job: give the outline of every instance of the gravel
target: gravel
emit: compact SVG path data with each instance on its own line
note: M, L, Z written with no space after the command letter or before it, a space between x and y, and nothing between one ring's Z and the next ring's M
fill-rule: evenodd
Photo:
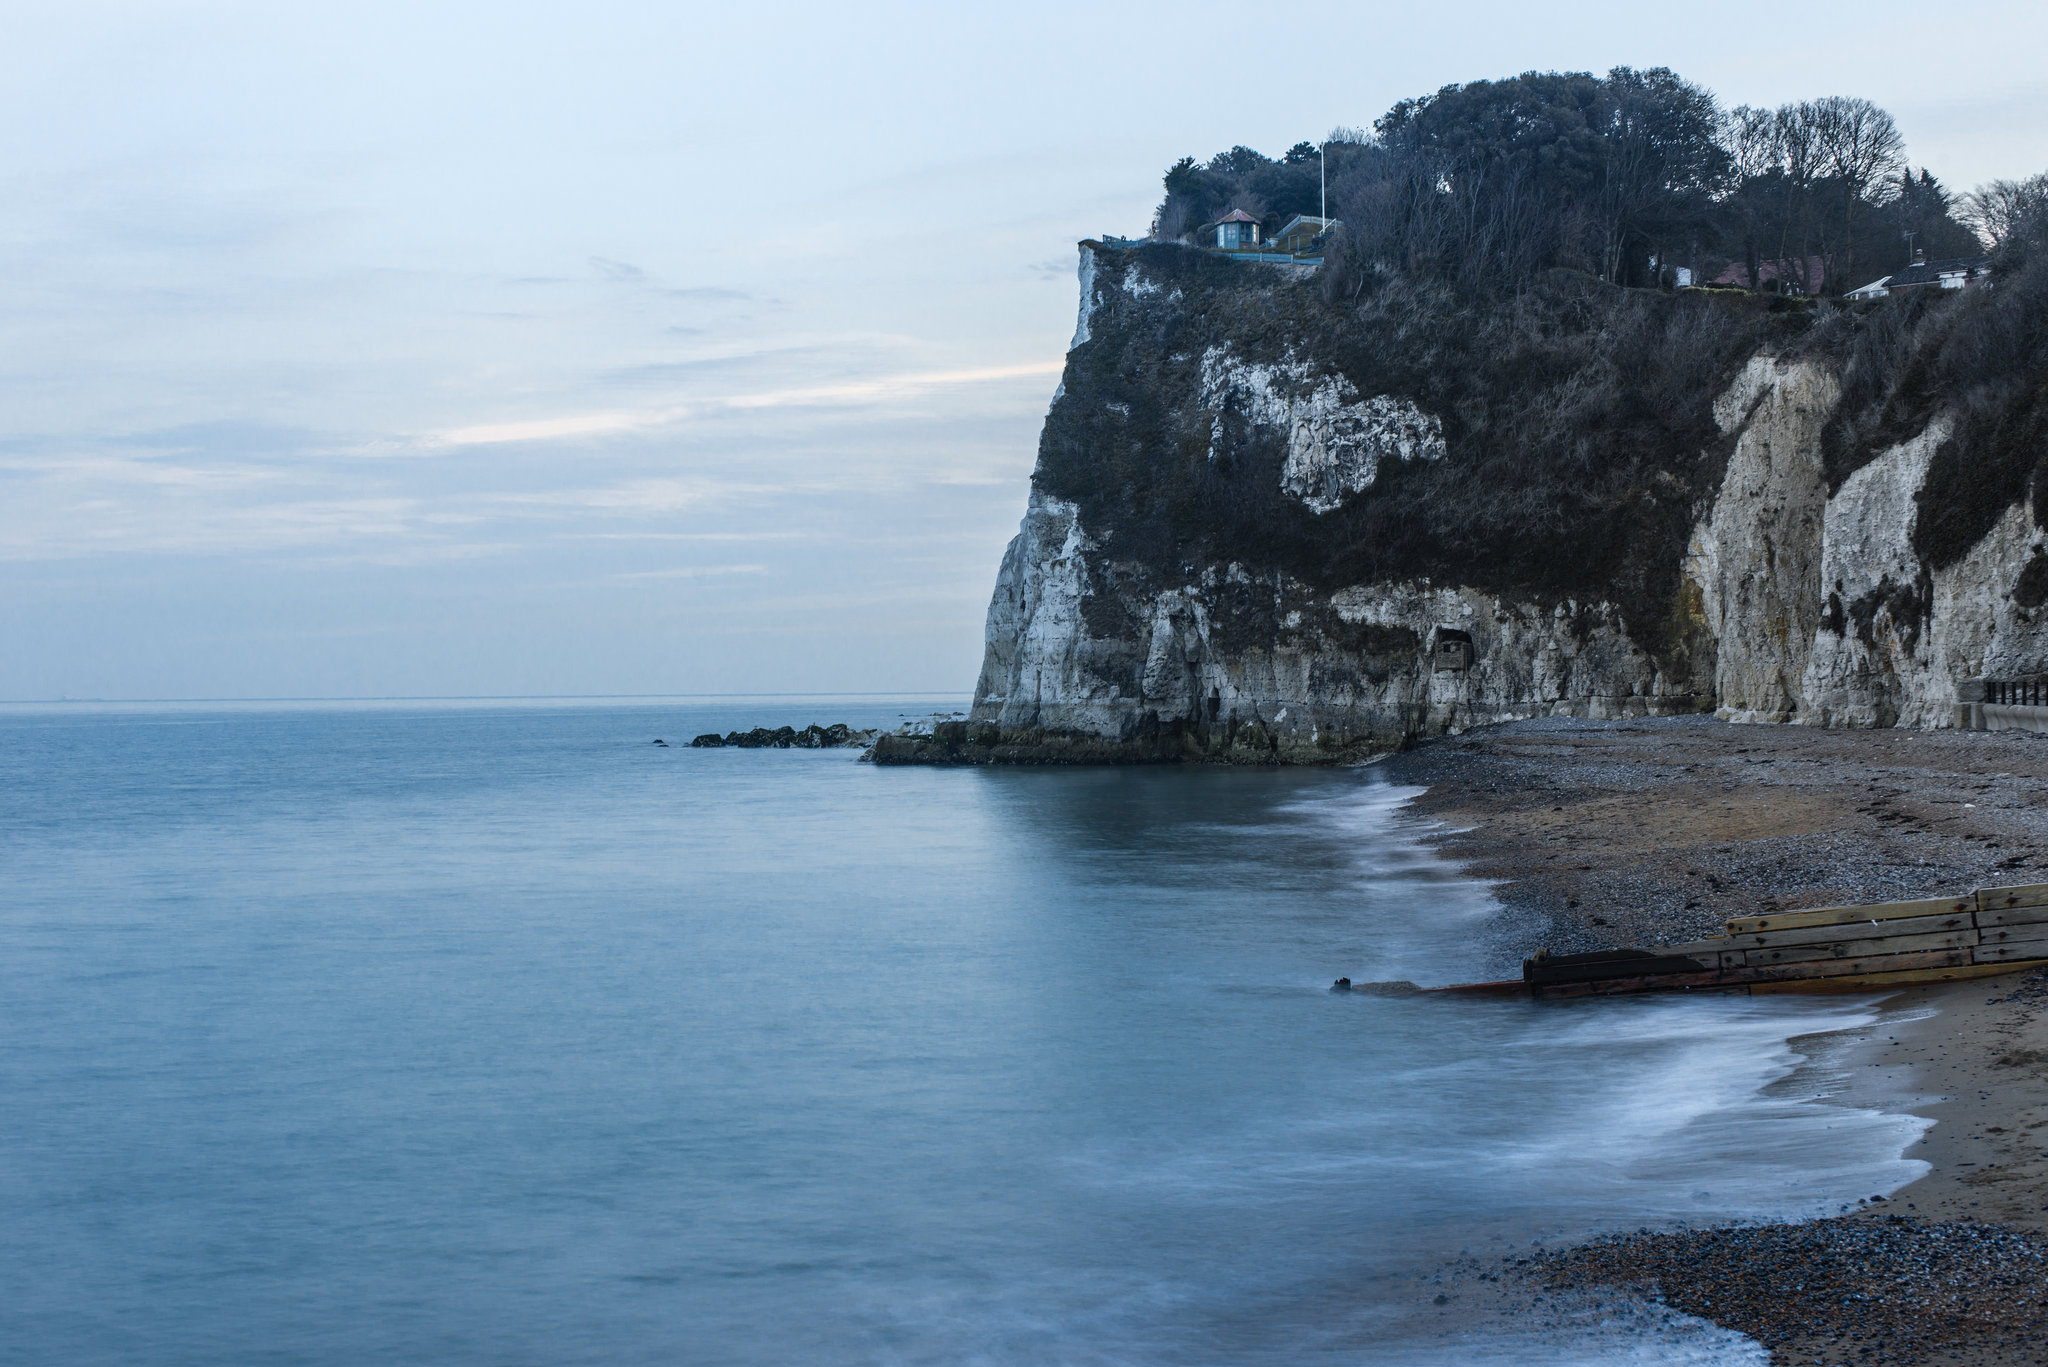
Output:
M1379 764L1389 780L1429 786L1411 808L1440 824L1434 839L1478 876L1499 881L1503 932L1520 940L1519 949L1569 952L1717 935L1727 918L1805 907L1941 896L1983 886L2048 881L2048 737L2022 733L1851 731L1798 726L1736 725L1697 717L1605 722L1558 718L1488 727L1424 743Z
M1927 1222L1892 1215L1698 1231L1641 1232L1519 1260L1523 1271L1553 1289L1635 1284L1652 1286L1666 1305L1750 1335L1772 1350L1775 1362L1927 1364L1966 1361L2048 1364L2048 1235L2004 1225L1966 1221Z
M1487 933L1502 955L1657 944L1719 933L1726 918L1807 907L1952 895L1982 886L2048 881L2048 735L1728 725L1705 717L1610 722L1552 719L1490 727L1425 743L1381 763L1389 780L1428 786L1410 809L1435 825L1431 838L1478 877L1494 880L1502 909ZM1918 1150L1937 1165L1930 1178L1853 1216L1801 1223L1640 1232L1519 1260L1515 1270L1560 1294L1604 1289L1638 1305L1634 1291L1760 1340L1778 1363L2048 1364L2048 1215L2048 1159L2037 1136L2048 1130L2048 972L2021 979L1922 991L1951 993L1911 1058L1924 1084L1953 1095L1931 1107L1943 1120ZM1997 1206L1995 1223L1970 1209ZM1902 1213L1908 1201L1935 1218Z

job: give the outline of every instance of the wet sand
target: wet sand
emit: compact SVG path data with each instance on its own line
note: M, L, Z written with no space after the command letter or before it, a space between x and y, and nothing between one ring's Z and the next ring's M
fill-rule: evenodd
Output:
M1498 888L1527 947L1572 951L1717 934L1725 918L1800 907L1947 895L1986 885L2048 882L2048 738L2016 733L1829 731L1684 719L1603 723L1559 719L1489 728L1429 743L1383 762L1390 779L1430 785L1415 807L1445 824L1437 842ZM2048 1361L2048 972L1894 992L1878 1025L1853 1037L1799 1042L1842 1078L1835 1101L1910 1110L1937 1122L1908 1154L1933 1166L1920 1182L1834 1219L1787 1225L1639 1234L1523 1261L1523 1276L1556 1292L1619 1287L1758 1338L1780 1363L1988 1364Z

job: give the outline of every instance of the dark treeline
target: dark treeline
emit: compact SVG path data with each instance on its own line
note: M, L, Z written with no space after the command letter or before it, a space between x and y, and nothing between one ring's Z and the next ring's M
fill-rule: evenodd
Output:
M1179 241L1233 209L1243 209L1272 231L1296 214L1318 214L1326 159L1329 213L1340 221L1325 288L1354 295L1375 274L1428 275L1469 293L1518 289L1554 267L1580 271L1620 285L1670 284L1684 267L1698 283L1726 275L1746 286L1807 294L1837 294L1907 266L1918 249L1931 260L1980 254L1999 233L1997 186L1959 199L1926 170L1911 168L1893 117L1867 100L1832 96L1769 108L1722 109L1711 93L1665 69L1616 68L1605 75L1530 72L1514 78L1452 86L1396 105L1367 132L1339 129L1321 146L1300 142L1276 161L1241 145L1200 164L1187 157L1168 170L1153 236Z

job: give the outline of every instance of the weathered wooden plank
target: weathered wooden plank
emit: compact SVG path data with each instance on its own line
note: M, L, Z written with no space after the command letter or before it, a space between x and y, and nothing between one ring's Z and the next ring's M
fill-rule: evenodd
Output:
M1528 985L1531 995L1543 999L1626 994L1663 990L1767 993L1852 992L1992 976L2048 964L2048 942L2032 946L2035 958L1973 962L1970 949L1957 949L1698 974L1672 974Z
M1944 967L1971 964L1972 949L1961 947L1908 954L1829 959L1815 962L1779 965L1750 965L1741 970L1724 971L1722 978L1754 981L1781 981L1794 978L1867 975L1873 973Z
M2048 905L2048 883L1977 889L1974 895L1979 912Z
M1800 993L1855 992L2002 975L2048 964L2048 958L2023 962L1972 964L1753 983L1749 990L1754 995Z
M1881 921L1939 915L1973 913L1978 907L1975 895L1959 898L1942 898L1860 906L1847 906L1785 912L1765 916L1732 918L1725 923L1730 935L1741 936L1762 932L1826 926L1866 920Z
M1652 952L1663 955L1692 956L1719 953L1733 947L1729 937L1720 936L1709 939L1670 944L1660 944L1650 947Z
M1654 946L1654 952L1665 955L1674 955L1694 958L1708 968L1742 967L1744 963L1743 953L1731 938L1723 936L1705 940Z
M1977 924L1981 927L2048 923L2048 905L2023 905L2007 908L1981 909L1976 915Z
M1979 930L1979 943L1995 944L2048 939L2048 923L2035 922L1987 926Z
M1980 963L1997 962L2008 962L2038 958L2048 959L2048 938L1980 945L1975 951L1975 960Z
M1719 966L1690 956L1670 955L1660 950L1648 950L1634 947L1567 955L1543 954L1524 961L1523 972L1524 980L1545 984L1586 980L1665 975L1709 970Z
M1924 934L1968 930L1974 925L1974 913L1966 911L1933 915L1858 922L1839 922L1826 925L1747 934L1731 937L1734 947L1750 950L1824 944L1851 938L1866 939L1915 936Z
M1726 981L1726 976L1715 971L1693 974L1666 974L1530 984L1534 996L1544 999L1598 995L1624 995L1652 991L1675 990L1741 990L1745 984Z
M1979 943L1979 932L1973 929L1923 934L1891 936L1769 948L1754 948L1746 951L1745 967L1785 963L1808 963L1830 959L1844 959L1912 953L1938 949L1969 948Z
M1530 985L1521 979L1462 984L1457 984L1421 989L1424 994L1437 993L1527 997L1531 995ZM1365 984L1368 990L1380 984Z

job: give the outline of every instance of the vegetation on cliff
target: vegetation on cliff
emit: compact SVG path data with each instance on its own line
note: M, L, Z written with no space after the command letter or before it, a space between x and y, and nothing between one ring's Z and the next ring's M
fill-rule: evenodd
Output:
M1781 299L1619 290L1560 271L1486 308L1474 308L1434 278L1394 276L1355 300L1329 300L1313 280L1285 282L1182 247L1148 246L1131 252L1141 273L1181 293L1170 311L1105 294L1042 433L1036 484L1076 504L1107 559L1146 569L1162 586L1186 582L1205 566L1238 562L1257 574L1281 571L1320 589L1421 576L1534 599L1606 598L1621 605L1643 638L1673 619L1677 559L1700 507L1720 481L1729 443L1712 418L1713 400L1759 347L1793 343L1811 326L1806 310ZM1405 397L1443 421L1444 459L1383 465L1370 491L1320 515L1281 488L1287 432L1196 406L1204 354L1216 346L1251 364L1281 365L1305 357L1342 375L1361 393Z
M1946 412L1954 424L1923 489L1914 545L1932 566L1953 563L2020 499L2048 525L2048 181L2000 183L1971 197L1968 216L1997 241L1991 286L1849 303L1778 290L1672 290L1651 262L1812 257L1830 281L1860 259L1872 274L1897 265L1905 231L1930 248L1969 250L1978 242L1934 177L1906 172L1890 117L1861 101L1827 100L1722 115L1710 94L1663 70L1605 76L1539 74L1457 87L1396 106L1375 128L1330 145L1333 204L1345 222L1317 277L1293 280L1164 241L1118 253L1175 302L1104 290L1042 434L1036 485L1077 505L1106 562L1167 588L1229 563L1322 588L1425 577L1539 601L1606 600L1622 607L1636 641L1668 661L1687 636L1679 570L1690 532L1717 494L1732 441L1712 412L1742 364L1759 353L1823 355L1843 377L1843 396L1827 435L1831 485ZM1443 460L1384 463L1367 493L1320 514L1282 489L1287 432L1199 404L1205 358L1219 348L1249 365L1311 365L1347 379L1359 394L1406 398L1443 422ZM1161 225L1197 220L1235 202L1269 215L1292 209L1316 179L1315 149L1304 144L1276 163L1242 149L1170 171ZM1131 625L1090 621L1098 636Z
M1958 203L1929 171L1909 168L1895 120L1868 100L1837 96L1723 112L1713 94L1664 68L1639 71L1623 67L1606 74L1541 72L1454 86L1396 104L1367 132L1339 128L1322 145L1298 144L1277 162L1240 146L1199 165L1187 157L1168 170L1153 235L1172 241L1236 207L1274 228L1294 213L1319 213L1320 155L1327 160L1330 209L1343 224L1332 273L1352 288L1373 272L1425 273L1476 294L1524 287L1555 266L1580 270L1617 284L1651 285L1685 267L1697 281L1732 272L1743 284L1809 294L1839 293L1909 264L1916 249L1933 258L1977 254L1980 240L1956 215L1967 208L1980 220L1996 206Z
M2035 525L2048 527L2048 177L2041 177L2013 215L2002 220L1989 288L1918 293L1853 309L1826 309L1808 345L1833 355L1844 377L1844 396L1825 438L1830 492L1886 448L1917 435L1944 413L1953 421L1949 435L1937 449L1918 499L1913 548L1927 564L1940 569L1961 559L2015 503L2028 500Z

